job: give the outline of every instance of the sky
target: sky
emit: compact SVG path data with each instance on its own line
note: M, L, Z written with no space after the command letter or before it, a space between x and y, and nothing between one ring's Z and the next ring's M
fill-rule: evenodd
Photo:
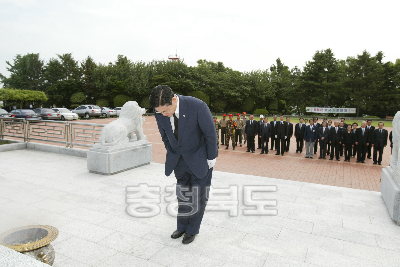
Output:
M106 64L116 61L118 55L123 55L134 62L138 61L167 60L169 55L177 54L188 66L196 66L199 59L204 59L215 62L221 61L227 67L243 72L268 69L279 57L284 64L292 68L296 66L302 68L312 57L316 51L331 48L337 59L345 59L349 56L355 57L366 49L372 56L382 50L385 56L384 61L395 61L400 55L399 43L400 39L397 15L400 8L400 1L392 0L369 1L349 0L324 1L300 0L226 1L217 0L187 1L115 0L111 1L93 0L0 0L0 73L9 77L6 61L12 63L16 54L39 53L41 59L46 61L60 54L71 53L76 60L82 61L90 55L96 63Z

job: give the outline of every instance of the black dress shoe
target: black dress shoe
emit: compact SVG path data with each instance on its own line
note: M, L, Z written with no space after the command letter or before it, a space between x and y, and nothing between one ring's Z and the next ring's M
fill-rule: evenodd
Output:
M250 150L245 151L248 152L250 152Z
M188 244L192 242L195 238L195 235L193 235L185 234L182 241L183 244Z
M277 155L279 155L279 153L274 154Z
M296 152L297 153L298 153L297 149Z
M268 154L268 152L265 152L265 154Z
M381 162L378 162L379 165L381 165Z
M323 159L326 159L326 157L323 157Z
M181 231L177 230L173 232L171 236L171 238L176 239L182 236L185 232L186 231Z
M372 163L375 165L378 163L376 161Z
M240 147L242 147L242 144L240 144Z
M322 159L322 157L318 157L318 159Z
M229 147L224 148L227 150L228 148Z
M280 154L283 156L284 156L284 153Z
M333 158L329 158L329 160L333 160Z
M252 153L255 153L255 151L252 151Z
M264 152L259 153L262 154L264 154Z
M309 156L304 157L307 158L309 158Z
M233 147L233 150L235 150L235 147Z
M339 157L337 160L338 161L340 161Z
M360 163L362 161L356 161L356 163Z
M365 161L361 161L361 163L365 163Z
M373 158L369 156L369 157L366 158L371 159Z

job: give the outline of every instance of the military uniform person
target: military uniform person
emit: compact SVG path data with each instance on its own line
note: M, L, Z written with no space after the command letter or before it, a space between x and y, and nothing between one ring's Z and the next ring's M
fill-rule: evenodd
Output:
M242 117L243 125L244 125L242 129L242 137L243 135L244 144L246 144L247 137L245 133L245 128L247 120L246 116L246 112L244 112L242 113Z
M226 137L226 127L227 125L226 114L223 114L223 118L224 119L220 120L221 136L221 144L224 145Z
M230 148L229 147L229 141L231 138L232 142L233 150L235 150L235 146L236 146L234 138L235 132L235 130L237 126L237 122L232 120L233 115L231 114L229 114L229 120L227 121L226 132L226 137L225 141L226 149Z
M235 131L235 139L236 147L238 144L238 140L241 148L242 146L242 130L244 126L243 121L240 116L242 115L239 113L237 113L237 119L236 121L237 127Z
M219 149L219 130L221 127L220 128L220 123L217 119L217 117L214 117L214 122L216 130L217 138L217 143Z

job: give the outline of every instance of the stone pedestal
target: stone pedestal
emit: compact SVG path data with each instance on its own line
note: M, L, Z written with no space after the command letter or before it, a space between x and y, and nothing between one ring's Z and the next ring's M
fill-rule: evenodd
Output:
M381 183L381 193L390 215L393 220L397 222L398 225L400 225L400 178L393 170L390 165L382 170Z
M109 175L124 171L150 163L152 160L152 145L145 140L130 142L128 144L111 147L96 145L87 152L87 167L90 172Z

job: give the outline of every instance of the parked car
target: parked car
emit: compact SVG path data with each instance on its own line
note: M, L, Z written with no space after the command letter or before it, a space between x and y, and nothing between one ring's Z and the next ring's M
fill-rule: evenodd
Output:
M0 118L5 118L6 117L7 118L12 116L6 111L7 110L2 109L0 109Z
M36 108L32 110L37 114L41 115L42 119L45 120L60 120L60 113L58 113L51 109L47 108Z
M91 118L92 117L100 117L102 114L101 109L99 106L95 105L90 105L82 105L71 111L75 113L80 117L84 117L87 119Z
M122 107L117 107L113 109L117 112L117 115L119 118Z
M12 118L23 118L27 120L42 120L42 119L41 115L37 114L32 110L28 109L15 109L10 112Z
M106 118L109 117L117 117L117 111L113 109L111 109L107 107L103 107L101 108L102 110L102 116Z
M67 120L78 120L78 115L75 113L66 108L53 108L53 111L60 113L60 118L62 121Z

